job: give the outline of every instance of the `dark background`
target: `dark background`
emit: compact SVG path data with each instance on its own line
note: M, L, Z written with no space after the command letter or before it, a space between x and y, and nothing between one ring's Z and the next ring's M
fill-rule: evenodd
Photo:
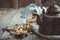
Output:
M17 8L24 7L32 3L36 3L38 5L42 4L41 3L41 1L44 6L48 6L48 5L53 3L53 1L56 1L56 4L60 5L59 1L60 3L60 0L0 0L0 8Z

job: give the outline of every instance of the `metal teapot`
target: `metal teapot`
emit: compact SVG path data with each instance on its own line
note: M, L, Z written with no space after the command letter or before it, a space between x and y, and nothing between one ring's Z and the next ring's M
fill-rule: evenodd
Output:
M40 33L38 33L40 36L42 36L43 38L47 38L47 39L60 39L60 36L57 36L60 35L60 31L59 30L60 30L60 10L59 11L60 7L56 5L55 4L54 2L53 5L51 5L48 8L46 13L44 12L44 8L42 13L42 16L40 17L40 20L42 20L42 21L40 21L40 29L39 29ZM41 17L42 17L42 18Z

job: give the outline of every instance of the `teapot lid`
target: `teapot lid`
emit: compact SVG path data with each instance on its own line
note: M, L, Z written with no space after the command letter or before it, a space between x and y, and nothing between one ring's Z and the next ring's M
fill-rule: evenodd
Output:
M55 4L55 0L53 3L53 4L48 7L47 12L50 12L48 11L53 12L59 12L58 8L59 9L57 6L59 6Z

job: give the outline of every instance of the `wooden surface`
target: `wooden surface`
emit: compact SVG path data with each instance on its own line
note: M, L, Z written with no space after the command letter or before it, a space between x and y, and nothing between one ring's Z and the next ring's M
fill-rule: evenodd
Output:
M19 7L24 7L32 3L35 3L35 0L18 0L18 7L21 8Z
M52 1L56 1L56 5L57 3L60 7L60 0L4 0L0 0L0 8L17 8L24 7L32 3L36 3L38 5L42 4L41 3L41 1L44 6L48 6L52 4L54 2Z

